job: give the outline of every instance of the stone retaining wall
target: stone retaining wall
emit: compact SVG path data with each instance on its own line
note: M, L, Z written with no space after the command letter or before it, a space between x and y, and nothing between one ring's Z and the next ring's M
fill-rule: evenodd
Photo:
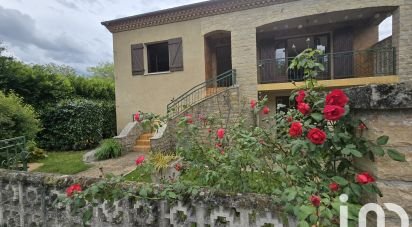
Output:
M351 111L365 123L368 128L365 132L366 136L371 139L375 139L382 135L386 135L390 137L387 148L393 148L405 154L407 162L400 162L394 161L387 157L376 157L376 162L372 163L363 159L357 162L358 166L366 171L372 172L377 179L377 183L383 194L383 197L374 198L383 208L383 203L394 203L402 207L407 212L412 224L412 82L393 85L375 85L346 89L346 91L351 101ZM395 213L385 210L386 218L386 224L391 227L400 226L400 219Z
M214 116L225 127L233 122L242 112L245 118L247 114L251 114L250 111L245 111L245 108L242 104L238 86L234 86L222 92L207 98L189 108L183 113L173 119L169 120L162 136L151 139L151 146L153 151L167 152L174 151L176 146L176 126L181 117L186 115L191 114L194 121L199 121L199 116L202 115L206 117ZM207 138L209 131L206 129L201 131L199 137Z
M276 227L280 225L293 227L297 225L292 218L282 215L269 197L254 194L240 195L212 194L204 189L195 199L170 203L163 201L156 201L138 200L130 198L125 198L110 205L107 201L101 202L93 210L93 216L88 225L95 227L114 227L159 226L163 227L170 226L203 226L207 225L211 226L262 227L271 224ZM81 178L73 176L60 176L48 174L30 173L0 170L0 226L22 227L31 226L82 226L81 213L72 213L69 207L62 206L62 204L52 205L58 196L64 196L65 190L68 186L74 183L80 183L85 187L99 179ZM123 186L132 189L137 188L138 184L128 183ZM154 190L158 189L162 185L154 185Z
M132 151L134 144L135 146L136 140L143 132L144 131L142 125L138 122L134 121L136 122L129 122L119 135L114 137L122 146L122 151L124 152L128 152Z

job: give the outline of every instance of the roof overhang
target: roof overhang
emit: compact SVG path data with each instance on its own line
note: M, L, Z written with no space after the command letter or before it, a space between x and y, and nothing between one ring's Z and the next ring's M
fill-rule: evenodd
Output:
M113 33L160 25L190 20L215 15L228 13L266 6L285 3L298 0L211 0L198 3L191 4L173 8L137 15L103 22L101 24L105 26L109 31Z

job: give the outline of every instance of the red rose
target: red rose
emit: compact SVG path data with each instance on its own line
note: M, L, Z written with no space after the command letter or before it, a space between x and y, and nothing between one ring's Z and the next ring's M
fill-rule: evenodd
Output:
M264 115L269 114L270 110L267 106L264 106L263 109L263 114L266 114Z
M221 155L224 155L225 153L223 149L220 151Z
M375 179L367 172L362 172L364 173L357 174L356 177L356 182L358 182L360 184L366 184L370 183L375 182Z
M225 129L221 128L217 130L217 136L219 139L223 139L223 138L225 134Z
M82 190L82 189L80 184L74 184L70 186L66 189L66 194L69 198L70 197L72 196L74 192L81 192Z
M193 123L192 115L191 114L187 114L185 117L186 123L191 124Z
M309 105L309 104L302 102L298 104L297 109L304 115L306 115L310 113L311 109Z
M313 206L318 207L319 207L321 202L321 198L320 197L315 195L311 195L309 199L310 199L310 200L313 205Z
M256 100L252 100L251 99L250 104L251 109L254 109L256 107L257 103L257 101Z
M345 109L343 107L334 105L327 105L324 107L323 114L324 112L324 117L326 120L335 121L339 120L344 114L345 113Z
M332 91L326 96L325 104L328 105L334 105L338 106L343 107L347 104L348 100L349 100L345 93L341 90L340 89L336 89Z
M340 189L340 185L335 182L333 182L329 184L329 189L334 192L338 191Z
M138 165L142 164L144 162L145 158L142 154L141 156L140 156L135 160L135 164Z
M141 118L140 120L140 113L138 112L134 114L134 120L138 122L140 122Z
M298 104L304 102L304 99L306 95L304 90L300 90L299 89L298 94L295 98L295 99Z
M326 139L326 133L323 131L317 128L312 128L307 135L307 138L314 144L320 145L324 143Z
M302 124L299 122L293 122L291 125L291 126L289 130L289 135L292 137L298 137L302 135Z
M177 170L175 171L180 171L182 169L182 165L179 163L178 163L173 167Z

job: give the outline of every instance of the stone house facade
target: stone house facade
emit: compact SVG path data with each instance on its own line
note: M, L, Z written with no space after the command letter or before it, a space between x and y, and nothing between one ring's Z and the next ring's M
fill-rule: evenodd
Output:
M219 79L218 75L230 69L236 69L236 82L243 97L256 99L259 95L268 95L271 101L270 105L285 101L284 97L295 87L291 81L302 81L302 72L286 71L289 61L300 51L308 47L324 50L325 56L321 58L326 70L320 77L320 83L328 87L341 87L356 86L375 83L396 83L407 80L412 76L412 0L406 0L214 0L108 21L102 23L113 35L113 40L116 88L117 128L119 132L131 119L132 114L139 110L145 112L166 113L168 103L197 84L213 79ZM387 39L382 45L378 41L378 24L388 17L392 15L392 34L389 47ZM214 84L218 87L233 86L233 81L225 85Z

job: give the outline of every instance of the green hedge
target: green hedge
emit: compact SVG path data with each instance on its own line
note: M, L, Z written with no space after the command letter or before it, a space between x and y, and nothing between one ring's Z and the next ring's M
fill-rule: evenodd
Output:
M103 127L102 132L103 134L103 138L112 138L112 137L117 135L116 115L116 109L115 102L113 101L101 101L100 103L102 108L103 116Z
M35 137L36 133L40 130L40 123L34 110L31 106L23 103L21 98L16 95L12 93L6 96L5 94L0 91L0 140L15 137L21 136L25 136L29 140Z
M41 114L44 129L39 134L38 139L39 145L43 148L50 150L80 150L93 147L98 144L102 138L103 116L103 112L100 103L88 100L75 100L73 101L62 101L55 106L46 108Z
M60 102L55 106L46 108L41 114L41 119L43 123L44 129L39 133L38 140L40 147L50 150L81 150L95 147L104 138L110 138L116 135L116 123L115 106L114 102L100 101L95 101L83 99L76 100L68 100Z

